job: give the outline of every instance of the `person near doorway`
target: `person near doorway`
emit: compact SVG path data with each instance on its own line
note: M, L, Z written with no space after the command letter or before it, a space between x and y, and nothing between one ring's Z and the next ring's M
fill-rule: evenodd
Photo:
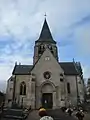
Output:
M78 119L79 120L83 120L84 116L84 114L82 110L78 109L77 113L76 111L76 116Z
M54 120L52 117L47 115L47 113L46 109L42 108L39 110L39 116L41 117L40 120Z
M66 114L67 112L69 116L71 116L73 112L73 109L69 107L68 109L67 107Z

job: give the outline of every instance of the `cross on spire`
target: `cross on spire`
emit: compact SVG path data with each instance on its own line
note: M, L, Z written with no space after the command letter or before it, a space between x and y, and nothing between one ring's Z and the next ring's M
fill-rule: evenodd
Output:
M46 19L47 14L46 16L46 12L44 16L45 16Z
M51 33L49 27L47 23L46 16L47 16L46 13L44 14L45 18L44 21L41 32L39 38L36 42L40 41L38 42L44 42L55 43L56 45L56 41L54 41Z

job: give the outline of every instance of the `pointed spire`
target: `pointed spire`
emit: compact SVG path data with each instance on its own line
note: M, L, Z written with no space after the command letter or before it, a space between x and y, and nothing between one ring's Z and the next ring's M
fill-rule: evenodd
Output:
M39 39L53 39L50 31L47 23L46 18L45 19L42 29Z
M44 42L53 42L53 43L57 43L53 40L53 37L52 37L48 24L47 24L46 17L45 17L44 24L43 24L42 30L41 30L41 33L39 38L38 41L42 41L43 42L44 41ZM45 15L46 16L46 15Z

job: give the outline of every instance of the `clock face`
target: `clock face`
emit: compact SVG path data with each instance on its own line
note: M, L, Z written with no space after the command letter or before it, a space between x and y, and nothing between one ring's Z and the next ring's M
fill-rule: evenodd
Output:
M51 76L50 72L46 71L47 72L43 72L45 73L43 74L45 79L49 79Z

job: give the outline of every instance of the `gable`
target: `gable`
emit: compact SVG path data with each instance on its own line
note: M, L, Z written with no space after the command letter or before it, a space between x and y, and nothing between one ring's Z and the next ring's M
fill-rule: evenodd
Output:
M32 71L37 71L38 69L42 69L42 68L46 70L54 69L58 69L58 71L62 71L63 74L64 72L62 68L61 68L58 62L54 56L53 55L48 48L44 51L44 52L40 58L36 63L33 68Z

